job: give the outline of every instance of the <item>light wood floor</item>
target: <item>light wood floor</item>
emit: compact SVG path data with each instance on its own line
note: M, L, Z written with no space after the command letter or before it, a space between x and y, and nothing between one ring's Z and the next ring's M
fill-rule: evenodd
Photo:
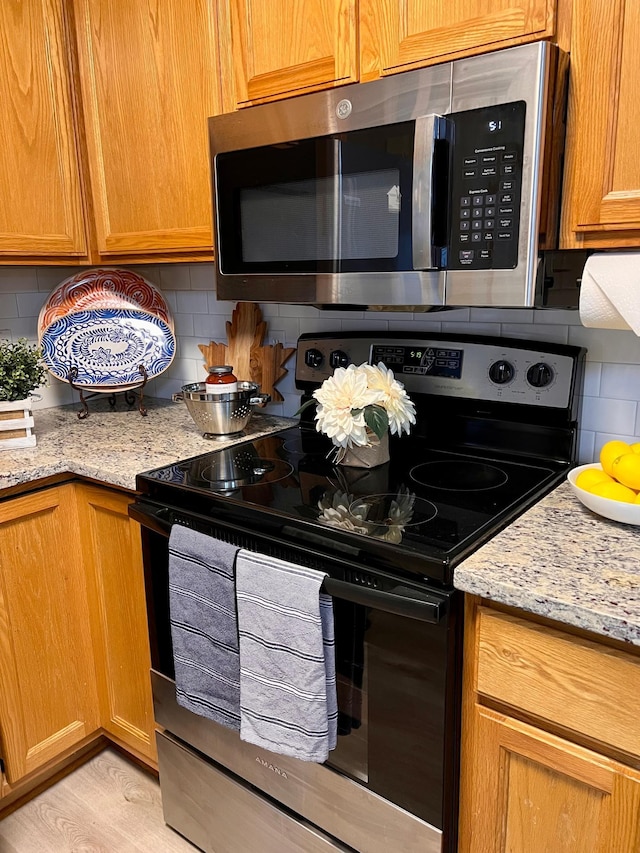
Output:
M0 822L0 853L196 853L196 848L164 824L158 783L155 779L111 749L107 749Z

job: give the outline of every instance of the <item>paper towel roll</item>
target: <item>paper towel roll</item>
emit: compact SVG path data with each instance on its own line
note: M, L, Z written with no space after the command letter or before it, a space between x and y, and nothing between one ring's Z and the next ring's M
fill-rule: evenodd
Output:
M595 254L588 257L583 271L580 292L579 311L582 324L587 327L626 330L632 329L636 335L640 335L640 252L629 252L625 253L605 253Z

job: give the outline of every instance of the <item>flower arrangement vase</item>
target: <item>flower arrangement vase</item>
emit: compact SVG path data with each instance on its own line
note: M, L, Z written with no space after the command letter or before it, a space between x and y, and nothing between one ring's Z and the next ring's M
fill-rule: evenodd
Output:
M338 464L349 467L366 468L374 468L389 462L389 437L388 432L385 432L380 440L365 446L357 446L346 448L344 453L338 458Z
M32 415L32 401L31 396L21 400L13 401L0 401L0 450L6 450L27 447L32 447L36 445L36 437L33 433L34 419Z

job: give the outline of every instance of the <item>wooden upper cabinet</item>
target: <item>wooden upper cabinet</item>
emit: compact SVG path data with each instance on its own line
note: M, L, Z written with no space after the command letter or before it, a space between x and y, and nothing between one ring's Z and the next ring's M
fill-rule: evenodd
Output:
M0 157L0 254L12 257L23 255L62 257L82 256L86 251L85 230L69 68L69 40L65 25L62 0L4 0L0 5L0 112L2 126L2 143Z
M219 111L218 37L212 0L129 0L117 3L106 0L72 0L79 55L80 83L99 259L107 261L126 256L194 255L201 258L212 254L212 227L207 124L207 117Z
M640 123L640 101L638 97L638 81L640 77L640 4L624 0L603 3L598 0L576 0L573 16L570 89L566 146L567 152L561 238L564 248L599 248L640 245L640 161L638 141L638 127Z
M231 0L219 4L222 71L225 111L231 111L241 106L356 81L358 77L357 52L357 0Z
M365 80L404 70L552 36L555 30L556 0L441 0L360 0L360 25L361 79Z

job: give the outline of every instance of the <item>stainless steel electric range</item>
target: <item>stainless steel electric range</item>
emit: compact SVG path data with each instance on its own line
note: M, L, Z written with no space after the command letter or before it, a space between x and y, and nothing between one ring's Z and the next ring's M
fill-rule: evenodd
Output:
M138 476L139 497L129 512L142 524L154 691L163 807L167 823L210 853L353 850L369 853L392 850L450 853L456 849L461 662L461 595L453 587L454 566L560 482L575 460L584 349L557 344L474 336L411 332L304 335L299 339L295 381L304 402L336 367L365 362L386 364L404 384L416 406L417 422L410 436L391 437L389 463L367 470L333 465L330 441L316 431L311 407L298 426L187 460ZM168 535L175 522L243 547L325 571L324 589L334 601L339 712L339 743L323 766L275 755L242 742L236 734L176 704L168 602Z

